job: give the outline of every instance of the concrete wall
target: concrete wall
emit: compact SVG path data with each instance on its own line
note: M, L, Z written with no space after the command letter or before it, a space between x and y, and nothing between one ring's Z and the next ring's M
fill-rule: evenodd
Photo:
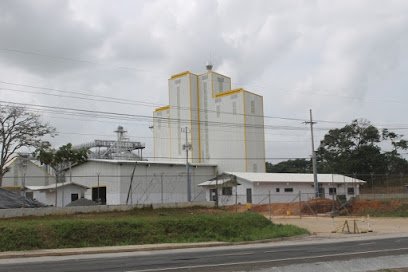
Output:
M167 203L163 204L141 205L103 205L95 206L73 207L57 208L53 207L39 208L31 208L9 209L0 209L0 218L8 218L28 216L35 216L58 215L66 215L80 213L99 213L121 211L126 211L131 210L136 208L151 207L154 209L167 208L185 208L197 206L204 207L214 207L214 202L200 202L188 203L182 202L184 203Z

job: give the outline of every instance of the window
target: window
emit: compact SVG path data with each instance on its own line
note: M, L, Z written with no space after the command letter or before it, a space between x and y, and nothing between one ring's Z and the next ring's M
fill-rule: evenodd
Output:
M216 110L217 118L221 117L220 116L220 105L218 105L216 106Z
M280 188L276 188L276 192L279 193L280 192Z
M75 201L79 199L79 197L78 193L74 193L72 194L71 195L71 202Z
M34 199L33 194L33 192L26 192L25 194L26 198L33 200Z
M336 188L329 188L329 195L336 195Z
M253 164L253 172L257 172L257 164Z
M224 79L222 78L217 78L218 84L217 88L218 86L218 92L222 92L223 90L223 85Z
M232 109L233 115L236 115L237 113L237 106L236 102L233 102L232 105Z
M217 201L217 189L210 189L210 201Z
M350 195L354 195L355 191L354 193L354 188L352 187L348 187L347 189L347 193Z
M293 188L284 188L284 192L293 192Z
M255 102L256 101L252 100L251 101L250 108L251 106L250 110L253 115L255 112Z
M222 190L222 195L224 195L231 196L232 194L232 187L223 187Z

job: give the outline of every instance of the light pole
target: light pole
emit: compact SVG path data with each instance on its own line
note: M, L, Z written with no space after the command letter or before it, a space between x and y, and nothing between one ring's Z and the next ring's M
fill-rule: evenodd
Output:
M188 134L189 130L188 127L186 127L181 129L182 132L185 132L185 143L183 146L183 150L186 150L186 164L187 182L187 201L190 202L191 202L191 181L190 177L189 168L188 153L192 146L188 142Z

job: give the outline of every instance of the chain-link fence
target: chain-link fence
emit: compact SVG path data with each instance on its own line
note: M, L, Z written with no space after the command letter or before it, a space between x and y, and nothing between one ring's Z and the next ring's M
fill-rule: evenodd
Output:
M65 187L60 183L55 184L55 178L48 176L10 175L3 177L3 186L17 191L21 191L29 197L49 205L61 207L83 197L99 204L107 204L111 205L130 204L176 203L187 201L187 177L185 171L175 171L171 173L163 173L128 175L65 175ZM352 197L364 200L408 200L408 175L397 175L359 174L354 176L367 182L359 186L359 193L355 195L347 195L347 191L341 186L337 191L331 192L327 189L324 198L315 198L313 188L309 186L309 192L302 191L296 192L298 187L294 186L293 192L258 190L247 193L230 184L221 185L216 192L212 192L213 188L200 186L199 184L212 178L212 174L200 174L193 171L191 175L191 198L192 202L212 201L229 209L238 210L252 209L270 213L274 215L297 215L308 214L312 215L326 213L347 213L347 203ZM78 184L73 186L68 183ZM358 186L354 184L349 186ZM340 195L344 191L344 195Z

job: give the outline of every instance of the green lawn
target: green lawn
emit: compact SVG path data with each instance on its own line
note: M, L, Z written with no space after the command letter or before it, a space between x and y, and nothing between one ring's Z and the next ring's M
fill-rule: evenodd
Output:
M10 219L0 221L0 251L58 248L100 246L191 242L216 241L248 241L307 234L306 230L290 225L280 225L274 224L261 215L254 213L232 213L219 210L197 209L166 209L164 210L136 210L129 212L123 212L99 214L86 214L67 216L51 216L47 217Z

